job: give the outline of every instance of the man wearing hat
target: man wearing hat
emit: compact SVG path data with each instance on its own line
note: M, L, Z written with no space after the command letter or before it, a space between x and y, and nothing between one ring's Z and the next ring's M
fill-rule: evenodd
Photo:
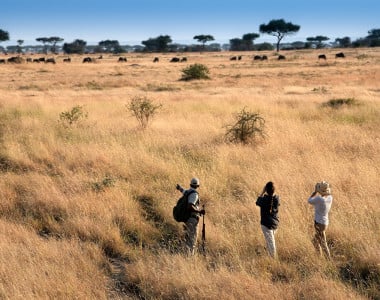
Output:
M316 184L314 192L310 196L307 202L314 206L315 213L314 218L314 227L316 231L314 236L313 243L319 253L322 254L322 250L326 257L330 260L330 252L327 244L325 232L329 224L329 220L328 215L331 208L333 198L331 194L329 183L325 181L323 181Z
M200 184L198 178L192 178L190 182L190 189L186 190L177 183L176 189L180 191L182 194L187 195L188 201L188 210L190 211L190 215L189 219L185 223L185 245L189 255L195 255L195 248L197 240L198 224L200 215L205 214L205 210L199 208L199 197L197 189L199 188Z

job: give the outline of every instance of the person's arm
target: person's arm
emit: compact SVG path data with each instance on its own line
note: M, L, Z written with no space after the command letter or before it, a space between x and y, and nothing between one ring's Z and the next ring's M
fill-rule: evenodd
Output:
M258 197L256 203L256 205L261 207L262 203L262 197L264 196L265 192L265 187L264 187L261 193Z
M315 197L317 193L315 190L309 197L308 202L308 203L313 204L315 203Z
M179 185L178 183L176 186L177 191L178 190L183 194L185 191L186 190Z
M198 196L197 192L192 192L188 197L188 210L191 212L199 213L201 214L205 214L205 210L204 209L200 209L195 206L195 202L196 204L198 200Z

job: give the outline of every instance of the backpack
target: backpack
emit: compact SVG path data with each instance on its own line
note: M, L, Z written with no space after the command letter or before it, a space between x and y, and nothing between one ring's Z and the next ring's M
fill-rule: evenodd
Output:
M196 192L195 190L189 190L191 191L186 191L178 200L176 204L173 208L173 215L174 219L178 222L186 222L189 218L191 213L188 209L188 196L193 193L197 193Z

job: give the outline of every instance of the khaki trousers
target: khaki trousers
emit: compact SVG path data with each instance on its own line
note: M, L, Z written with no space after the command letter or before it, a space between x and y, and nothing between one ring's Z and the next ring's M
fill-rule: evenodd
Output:
M322 256L322 252L329 260L330 258L330 252L327 243L326 237L326 233L325 232L328 226L326 225L315 222L314 225L315 231L315 235L313 241L313 243L316 249L321 256Z
M187 254L192 255L196 254L195 253L195 248L197 240L197 238L198 224L199 220L193 217L190 217L185 224L185 247L187 251Z

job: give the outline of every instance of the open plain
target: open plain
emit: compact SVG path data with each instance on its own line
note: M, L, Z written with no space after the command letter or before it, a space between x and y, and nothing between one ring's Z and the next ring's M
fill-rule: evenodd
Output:
M252 52L231 53L149 54L127 53L127 62L118 62L118 56L106 54L92 63L82 63L83 56L71 56L71 63L62 62L68 56L55 56L56 64L38 63L0 64L0 299L322 299L380 299L380 179L380 49L345 49L345 58L334 58L341 49L285 51L286 60L278 61L275 53L267 51L268 61L254 61ZM193 176L201 178L200 197L206 208L206 256L186 257L178 249L183 227L172 219L172 209L180 194L175 189L177 182L186 187ZM313 211L306 201L320 179L330 182L334 199L327 236L332 255L331 262L317 256L311 241L313 236ZM275 183L280 199L280 224L276 237L279 259L274 261L268 257L260 225L259 209L254 204L265 183L270 180ZM265 119L265 137L248 144L232 144L225 141L226 127L242 109L258 113ZM131 99L142 96L162 105L143 131L128 109ZM181 81L182 69L197 62L209 67L209 80ZM83 113L73 124L65 124L62 114L76 107ZM169 63L172 56L187 57L187 62ZM339 105L330 105L336 99L351 100ZM242 55L242 60L230 61L233 55ZM318 60L318 55L323 53L327 59ZM160 62L152 62L156 55Z

